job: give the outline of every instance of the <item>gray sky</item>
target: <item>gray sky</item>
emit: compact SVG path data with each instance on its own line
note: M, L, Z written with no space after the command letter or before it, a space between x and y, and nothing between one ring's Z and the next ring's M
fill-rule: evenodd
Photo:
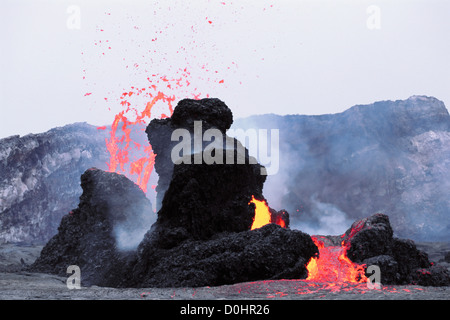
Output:
M441 0L405 1L364 1L314 0L192 1L63 1L1 0L0 33L1 41L0 104L2 119L0 138L11 135L43 132L53 127L81 121L97 125L111 124L115 114L121 110L120 95L132 87L149 87L149 80L182 78L189 81L189 86L166 88L165 82L158 83L158 90L183 98L199 93L222 99L232 110L235 117L266 113L287 114L319 114L340 112L356 104L365 104L380 100L405 99L412 95L431 95L450 105L450 1ZM142 96L132 102L142 110L149 98Z

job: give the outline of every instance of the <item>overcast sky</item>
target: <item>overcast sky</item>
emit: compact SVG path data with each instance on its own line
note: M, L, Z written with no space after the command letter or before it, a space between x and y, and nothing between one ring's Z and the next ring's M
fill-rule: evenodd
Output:
M405 1L274 0L232 1L195 0L183 1L70 1L2 0L0 6L1 67L0 78L0 104L2 119L0 138L11 135L43 132L53 127L81 121L97 125L111 124L115 114L121 110L120 95L131 88L148 87L152 79L174 79L182 77L189 81L189 86L168 89L160 82L157 89L180 98L199 93L222 99L232 110L235 118L264 113L289 114L312 114L337 113L357 104L366 104L381 100L405 99L412 95L434 96L450 106L450 1L441 0ZM134 101L138 106L146 103L144 97Z

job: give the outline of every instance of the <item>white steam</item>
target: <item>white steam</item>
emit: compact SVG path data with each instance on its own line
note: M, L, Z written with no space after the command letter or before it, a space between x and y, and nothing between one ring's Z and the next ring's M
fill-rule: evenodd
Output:
M116 222L113 228L113 235L116 241L116 248L121 251L126 251L135 250L143 239L145 234L156 220L157 215L153 211L149 210L149 206L138 205L128 212L126 219L121 221Z
M291 225L291 228L295 229L299 229L302 231L312 235L341 235L351 226L354 221L348 218L346 213L338 209L335 205L327 203L323 203L317 200L315 196L310 199L312 206L311 210L314 216L317 217L317 221L313 225L312 223L308 223Z

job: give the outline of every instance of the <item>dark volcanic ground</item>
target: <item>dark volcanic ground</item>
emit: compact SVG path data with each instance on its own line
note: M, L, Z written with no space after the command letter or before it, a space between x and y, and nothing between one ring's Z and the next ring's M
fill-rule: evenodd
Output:
M66 285L67 278L46 274L23 272L23 267L32 263L38 256L43 246L23 246L11 244L2 244L0 248L0 300L33 299L54 299L61 300L70 299L93 300L104 300L177 299L198 299L202 300L229 299L322 299L330 300L344 299L395 299L406 300L415 299L448 300L450 296L450 287L426 287L413 285L403 286L382 286L382 290L369 290L365 284L354 284L338 285L323 283L316 283L300 280L257 281L214 287L157 288L119 289L94 286L88 287L83 287L79 290L69 290ZM435 262L450 269L450 263L444 261L444 257L450 250L450 244L441 242L416 243L418 248L427 252L431 261Z

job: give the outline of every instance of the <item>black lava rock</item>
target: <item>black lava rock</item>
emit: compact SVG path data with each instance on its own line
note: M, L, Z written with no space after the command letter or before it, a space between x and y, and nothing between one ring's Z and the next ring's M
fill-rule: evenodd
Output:
M371 216L360 220L353 223L351 227L344 233L343 240L343 244L346 248L346 252L349 259L356 262L360 262L365 259L371 257L384 254L390 254L391 244L393 235L393 231L389 222L389 216L382 214L375 214Z
M447 269L435 266L430 262L426 253L417 249L416 245L412 240L406 239L400 239L393 237L393 231L390 225L388 215L378 213L371 216L355 222L342 236L344 245L347 251L347 255L352 261L368 265L379 265L381 273L381 282L384 284L415 284L427 286L446 286L450 285L450 275Z
M137 263L131 272L135 285L147 287L213 286L266 279L298 279L307 277L306 265L310 258L318 253L318 249L314 244L310 236L300 231L286 229L274 224L269 224L258 229L236 233L225 233L207 241L193 240L188 240L177 246L169 249L158 248L153 234L149 233L139 247Z
M30 268L31 271L57 274L61 276L67 276L66 272L69 265L76 265L81 268L82 285L112 285L125 274L127 260L134 257L133 253L146 232L150 227L153 213L150 202L136 184L124 176L91 168L86 171L81 177L81 185L83 189L78 208L63 216L57 234L46 244L38 258Z
M384 284L392 284L399 283L401 279L400 280L399 266L396 260L392 256L386 255L378 255L364 260L361 262L367 266L375 265L380 268L381 277L380 282Z
M223 134L229 128L233 122L232 112L224 102L216 98L207 98L199 100L189 99L184 99L179 102L174 110L173 114L170 119L174 127L193 128L194 121L202 121L204 129L215 128L219 129Z
M155 160L155 170L158 174L159 178L158 184L156 188L157 196L157 201L156 206L158 210L161 206L164 195L169 186L172 176L174 163L171 158L171 154L173 147L180 141L171 141L172 132L177 129L187 129L193 136L194 130L194 121L201 121L202 127L202 134L207 130L212 128L220 130L221 133L225 135L226 130L230 127L233 121L232 113L225 103L218 99L214 98L206 98L201 100L187 99L180 100L175 108L171 118L159 119L155 119L151 121L146 130L149 141L156 155ZM203 149L205 144L202 141Z
M167 233L161 238L166 241L168 230L172 228L184 228L193 239L207 239L220 232L239 232L249 230L252 224L255 213L254 205L248 205L253 196L259 199L263 199L262 192L263 184L266 177L260 174L261 165L247 164L213 164L209 165L204 164L183 164L175 165L171 183L164 197L162 208L158 213L158 219L156 224L161 232Z
M184 212L189 211L184 207L180 207L179 203L196 207L190 209L189 216L194 211L201 211L204 215L212 210L216 211L216 215L222 214L227 215L234 195L242 197L237 203L246 209L236 209L234 215L238 217L232 221L225 216L226 225L235 224L241 224L241 228L230 227L233 231L245 231L245 226L251 224L249 216L250 212L247 205L253 194L258 200L263 200L262 188L267 176L260 174L264 169L254 158L249 156L248 150L236 139L227 136L226 131L231 125L233 121L231 110L220 99L211 98L198 100L188 99L181 100L175 108L171 118L152 120L146 130L149 141L156 155L155 160L155 170L158 174L159 178L156 189L157 193L156 206L158 210L163 207L163 200L173 180L172 193L170 201L166 200L165 210L160 214L163 218L167 210L175 211L180 210ZM189 153L182 156L183 162L196 165L192 166L186 164L175 164L172 158L173 148L181 141L172 141L172 133L178 129L188 130L190 137L190 143ZM211 142L202 139L204 132L209 129L218 129L221 134L221 141L212 141L219 146L210 148L214 150L209 153L206 149L210 147ZM289 224L289 215L286 210L279 211L271 210L272 222L278 222L282 221L287 228ZM205 154L217 154L219 159L222 154L221 165L205 163ZM201 121L201 137L195 137L194 121ZM185 196L201 197L201 200L186 201L177 198ZM216 216L216 221L222 225L222 230L230 230L229 226L224 226ZM194 193L185 189L197 188L202 191ZM200 142L202 150L195 150L195 144ZM227 195L235 194L230 198L216 195L223 193ZM207 201L200 207L196 206L200 201ZM241 223L236 221L242 218L246 221ZM193 154L199 155L200 163ZM217 210L217 205L221 206L222 210ZM241 216L243 210L248 213ZM197 181L201 181L201 185L197 185ZM228 180L226 185L220 185ZM218 199L224 200L219 204ZM195 138L202 140L195 142ZM171 200L177 203L170 204ZM218 189L228 191L217 191ZM232 174L227 178L223 177Z
M409 282L411 283L423 286L450 286L450 273L448 269L442 266L437 265L433 265L428 268L417 269L410 274Z
M65 277L68 265L77 265L81 268L82 284L116 287L136 287L155 286L159 287L180 286L199 286L229 284L238 282L268 279L295 278L307 278L306 265L310 258L318 254L318 250L310 236L300 231L287 229L274 224L269 224L261 228L250 231L250 223L233 225L233 220L240 221L240 216L227 216L221 212L219 205L216 211L207 211L211 216L204 220L205 216L187 213L182 214L163 208L159 214L165 218L156 222L147 233L137 249L124 250L120 248L120 239L115 231L118 225L129 231L140 230L136 223L143 212L151 213L150 204L140 189L132 182L123 176L94 169L89 169L81 177L83 191L78 208L62 218L58 234L49 241L34 264L30 267L29 271L54 273ZM232 172L223 176L224 181L219 186L226 187L234 177ZM236 204L236 209L249 207L249 212L255 209L244 200L243 205ZM206 171L207 176L220 175L221 170ZM224 194L225 189L215 188L219 190L218 197L227 198ZM199 189L187 189L187 193L197 194ZM170 199L171 192L170 188L165 198ZM185 201L192 201L190 197L180 198ZM189 220L193 220L190 228L186 226ZM225 217L231 220L226 226ZM208 239L203 239L206 231ZM174 178L173 186L178 181ZM170 221L164 224L159 221ZM239 212L245 216L247 212ZM180 218L182 223L176 223ZM201 200L198 205L203 206Z

